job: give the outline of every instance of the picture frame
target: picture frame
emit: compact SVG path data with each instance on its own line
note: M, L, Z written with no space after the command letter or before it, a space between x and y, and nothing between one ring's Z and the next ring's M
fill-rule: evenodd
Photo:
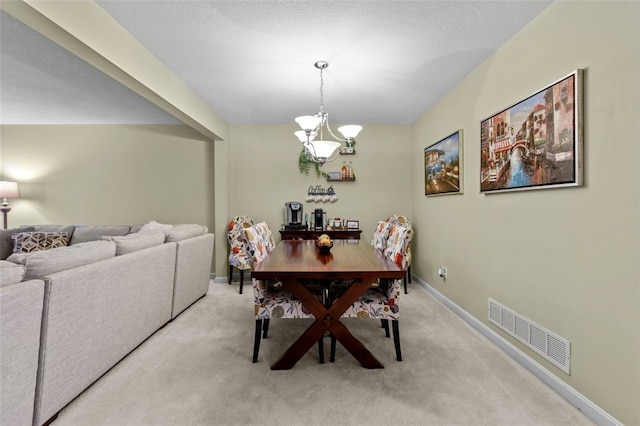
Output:
M480 193L486 193L542 189L576 186L583 186L583 70L577 69L522 100L481 121L480 126Z
M359 229L359 220L347 220L347 229Z
M460 129L424 149L425 179L425 196L463 194L463 131Z

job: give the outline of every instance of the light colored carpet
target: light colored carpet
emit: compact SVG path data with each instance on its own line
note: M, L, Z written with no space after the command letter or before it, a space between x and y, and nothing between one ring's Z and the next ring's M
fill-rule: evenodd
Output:
M400 300L401 315L400 326L403 362L396 362L392 337L387 340L378 320L344 319L351 332L362 341L385 366L383 370L365 370L338 344L336 363L328 363L329 338L325 338L326 364L318 364L317 345L290 371L270 371L270 365L309 324L306 320L272 320L269 337L262 342L258 363L251 363L254 326L252 286L245 284L245 294L239 296L237 282L231 285L212 283L208 294L145 342L61 411L53 425L397 425L587 425L594 424L569 403L496 347L416 284Z

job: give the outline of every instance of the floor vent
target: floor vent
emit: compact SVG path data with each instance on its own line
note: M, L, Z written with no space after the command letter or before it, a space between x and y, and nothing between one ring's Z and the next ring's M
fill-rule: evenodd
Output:
M520 341L524 344L568 374L570 373L570 342L567 340L551 332L530 320L516 313L497 302L489 298L489 311L488 313L489 321Z

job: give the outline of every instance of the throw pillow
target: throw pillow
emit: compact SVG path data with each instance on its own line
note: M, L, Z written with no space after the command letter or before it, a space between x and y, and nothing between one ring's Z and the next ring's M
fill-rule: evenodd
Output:
M24 226L16 228L10 229L0 230L0 261L5 259L12 254L13 250L13 242L11 236L16 233L23 232L28 232L35 231L35 228L31 226Z
M104 236L122 236L128 234L130 231L130 225L122 225L120 226L77 226L70 241L70 245L74 245L80 243L99 240Z
M138 232L155 231L165 231L172 228L173 226L169 224L165 224L159 223L155 221L150 221L150 222L143 225Z
M179 224L181 225L176 225L172 228L164 231L167 237L167 242L176 242L191 238L202 235L206 234L206 227L196 224Z
M101 239L115 242L116 246L116 256L126 254L162 244L165 242L165 233L158 231L151 231L147 232L142 232L121 236L106 236Z
M69 242L69 233L65 232L21 232L12 235L13 245L13 253L27 253L35 251L47 250L59 247L67 246Z

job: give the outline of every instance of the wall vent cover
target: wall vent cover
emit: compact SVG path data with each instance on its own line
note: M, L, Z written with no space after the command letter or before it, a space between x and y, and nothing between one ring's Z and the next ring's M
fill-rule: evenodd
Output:
M489 298L488 309L488 320L504 331L518 340L556 366L568 374L570 374L570 342L508 308Z

